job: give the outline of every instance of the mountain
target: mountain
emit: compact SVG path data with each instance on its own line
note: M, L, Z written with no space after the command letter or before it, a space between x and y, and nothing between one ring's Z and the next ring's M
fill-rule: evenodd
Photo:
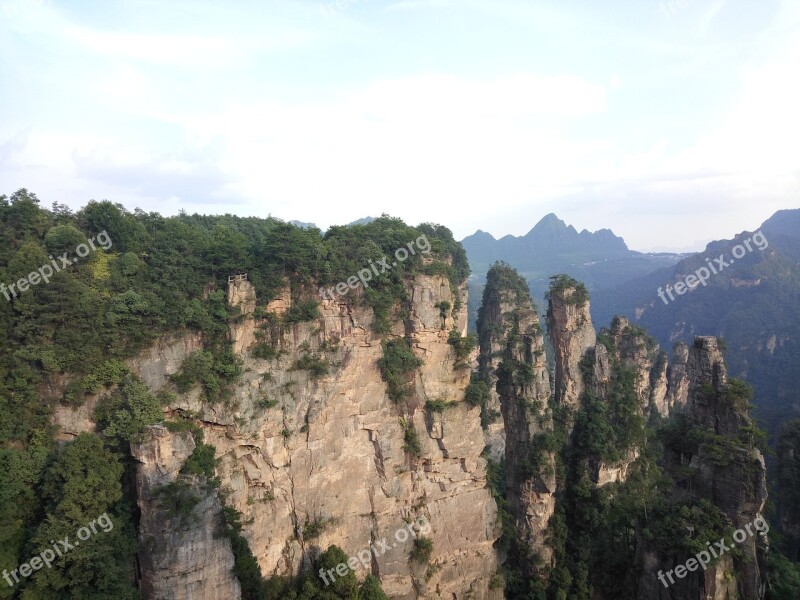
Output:
M615 286L632 277L649 273L660 268L674 265L686 255L671 253L642 253L630 250L623 239L608 229L601 229L595 232L584 230L579 232L552 213L542 218L526 235L518 237L508 235L496 240L491 234L480 230L462 240L473 275L470 281L470 324L475 322L478 301L487 271L498 260L513 266L527 281L535 301L541 303L548 286L550 276L565 273L583 282L590 291Z
M318 227L313 223L309 222L304 222L296 220L292 220L288 222L288 223L297 227L305 229L316 228Z
M695 335L715 335L723 338L727 344L726 358L732 376L744 378L755 387L758 410L756 416L763 421L770 433L776 433L778 424L800 413L800 272L800 209L778 211L753 232L742 232L732 239L711 242L703 252L686 258L674 265L595 291L592 295L593 318L603 321L621 313L645 328L667 349L679 341L688 342ZM704 276L709 271L705 284L698 283L678 295L675 285L698 273ZM673 300L667 292L667 285L671 286Z
M371 223L376 220L375 219L374 217L368 216L351 222L346 225L347 226L362 225L366 225Z

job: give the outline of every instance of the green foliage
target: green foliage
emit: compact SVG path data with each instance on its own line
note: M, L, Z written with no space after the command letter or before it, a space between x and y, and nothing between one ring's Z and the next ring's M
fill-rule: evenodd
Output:
M663 502L656 505L651 514L651 519L642 534L662 555L671 557L692 556L705 549L708 542L720 539L724 536L730 536L733 530L727 517L718 507L704 498L695 503L689 504L674 504Z
M464 250L447 228L437 225L423 224L416 228L408 226L398 219L383 215L369 224L345 227L337 226L329 228L325 235L322 267L319 279L322 284L329 286L346 281L363 269L371 269L371 263L376 265L378 275L373 271L371 280L358 299L374 310L373 330L380 334L390 333L392 312L395 307L404 307L408 300L405 286L408 279L417 273L445 275L450 281L451 289L457 288L470 273ZM402 248L410 253L406 260L395 260L395 252ZM392 266L388 270L379 266L384 258ZM423 235L427 237L430 249L426 256ZM423 266L423 255L433 261ZM410 243L414 254L409 249Z
M95 394L106 388L120 384L125 376L131 372L122 361L116 359L103 362L77 381L73 382L68 386L63 399L65 403L73 406L82 405L88 394Z
M53 532L75 533L61 522L53 525L43 520L50 497L40 494L53 442L52 408L58 399L47 396L64 379L71 382L62 401L78 406L89 395L117 388L98 404L96 418L114 457L146 426L162 419L160 401L127 373L124 363L162 336L190 329L203 332L204 350L188 358L173 382L181 391L199 384L207 402L225 402L241 368L229 348L228 325L237 313L228 309L226 297L227 279L231 273L247 272L262 306L288 286L292 290L293 308L284 320L272 325L280 331L288 323L316 318L318 302L306 299L313 284L334 284L425 234L431 244L430 267L448 275L452 287L460 285L469 273L465 253L446 228L428 224L415 229L392 217L383 217L368 226L333 228L324 235L317 229L303 229L271 218L265 219L181 214L172 218L140 211L132 213L109 201L91 202L76 214L54 202L52 211L43 208L35 194L23 189L0 201L0 281L12 282L51 262L49 256L73 251L78 244L105 231L113 245L107 250L100 249L24 293L0 304L0 411L0 559L11 568L23 560L22 550L33 546L33 536L51 526ZM128 598L132 579L129 567L136 537L128 509L115 502L114 545L93 556L74 554L82 570L72 565L40 572L24 592L31 598ZM375 329L388 331L393 310L405 308L405 288L410 277L423 271L421 250L371 283L362 300L376 311ZM212 475L213 450L200 444L186 468L194 474ZM267 334L254 353L275 359L279 354L279 339ZM92 495L88 481L83 492ZM130 473L115 480L130 480Z
M231 385L241 374L241 359L236 356L230 348L213 348L208 350L200 350L192 354L185 359L179 372L172 376L172 380L180 393L185 393L194 385L199 383L208 401L213 403L227 400L231 393Z
M610 463L622 460L629 449L642 444L646 436L645 423L640 411L640 402L636 392L636 372L617 361L612 368L612 372L605 398L599 397L592 391L587 391L582 398L582 409L576 417L575 430L576 444L589 456Z
M82 232L72 225L66 224L61 224L55 226L48 231L44 239L44 246L48 253L54 256L59 256L66 252L74 254L77 246L87 241L86 237Z
M256 403L256 406L263 409L269 409L273 408L279 404L278 400L274 399L265 396L258 399Z
M303 525L302 536L304 540L312 540L318 538L329 526L333 524L334 520L332 519L317 518L307 522Z
M472 334L462 337L458 331L454 329L449 332L448 343L454 350L456 355L455 368L469 368L469 364L465 362L477 345L477 340Z
M735 410L742 412L748 411L752 406L751 402L754 395L753 388L745 382L739 379L731 379L721 393L720 396L721 401Z
M417 537L414 541L414 546L410 554L411 560L421 563L425 563L429 562L433 549L433 542L431 539L423 537Z
M126 375L118 389L110 395L98 402L94 415L95 419L104 435L120 448L126 449L128 442L135 441L140 433L148 426L163 421L163 414L160 400L150 392L148 388L133 375Z
M242 600L260 600L276 596L267 596L267 583L263 578L258 563L253 554L246 539L242 534L241 513L230 507L225 506L222 511L225 518L225 534L229 537L234 558L234 567L233 571L241 585L242 595ZM283 592L283 586L276 586Z
M548 462L547 458L549 454L559 452L563 447L566 442L566 434L562 429L558 428L553 429L540 432L534 435L531 439L531 444L521 468L523 475L528 478L536 476L543 477L548 477L552 475L548 470Z
M444 411L448 404L446 401L440 400L430 400L426 402L425 406L428 411L432 413L440 413Z
M465 392L465 396L464 400L471 406L480 406L484 407L489 397L489 388L487 383L473 374L470 382Z
M589 295L587 289L584 284L565 274L561 274L550 277L551 283L549 287L548 297L555 295L562 297L566 304L584 306L589 299ZM573 289L572 293L567 296L565 293L569 289Z
M319 306L317 300L306 300L294 302L284 317L284 322L288 324L311 321L312 321L320 317Z
M789 523L795 524L800 523L800 419L794 419L784 424L780 430L776 443L776 450L778 462L777 475L777 498L779 517ZM781 549L786 556L795 561L800 560L800 538L789 531L785 531L781 545Z
M26 530L35 524L40 502L37 486L43 474L50 452L49 446L32 445L26 449L0 448L0 514L3 518L0 522L0 569L12 570L22 561L23 547L26 540ZM0 597L4 597L0 591Z
M440 317L444 320L450 315L451 305L449 301L442 301L435 304L434 307L439 309L440 313Z
M417 432L412 423L407 421L403 418L401 418L400 423L404 433L404 443L403 450L416 457L420 457L422 453L421 443Z
M308 371L311 379L317 379L326 375L329 371L329 364L325 359L321 358L319 354L315 353L310 353L302 355L298 360L296 360L290 368L290 371L303 370Z
M171 519L176 518L179 520L187 519L195 521L196 517L193 512L194 507L198 505L202 498L198 492L188 481L181 479L177 479L169 483L159 487L154 492L154 496L167 517Z
M97 531L89 539L59 558L58 568L44 569L35 572L25 586L24 598L61 598L65 589L77 597L98 600L115 597L131 600L138 597L131 584L130 569L136 548L129 506L119 502L122 497L121 478L123 467L117 456L105 448L100 437L88 434L81 434L58 454L43 476L42 491L47 516L36 528L30 540L31 548L45 548L50 546L49 540L62 539L67 535L74 539L76 530L105 515L110 518L111 527L94 527Z
M405 338L399 338L382 342L383 357L378 360L378 365L383 379L387 385L387 391L389 398L395 402L402 402L414 391L411 377L415 370L423 364L422 360L415 356L411 348L410 342Z
M188 458L181 469L181 473L205 477L212 484L216 485L215 471L218 461L216 457L216 449L213 445L205 444L199 440L194 450Z
M359 590L358 596L358 600L389 600L388 596L385 594L380 585L380 580L375 576L370 574L364 580Z
M767 600L794 600L797 596L798 590L800 590L800 564L791 561L779 552L773 549L769 551L768 560L769 584L767 595Z
M323 589L331 595L330 598L345 598L353 600L358 600L358 583L354 573L348 569L347 573L342 577L336 575L336 579ZM334 545L321 554L315 566L315 574L321 569L326 572L330 569L335 569L338 565L347 563L349 557L342 549ZM320 582L318 577L314 577L314 583ZM323 593L316 596L311 596L324 598Z

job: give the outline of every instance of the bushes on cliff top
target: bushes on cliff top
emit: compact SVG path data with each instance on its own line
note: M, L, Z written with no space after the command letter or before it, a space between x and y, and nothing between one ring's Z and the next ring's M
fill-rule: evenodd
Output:
M550 277L551 282L547 297L551 297L553 294L562 295L565 290L569 288L573 288L573 293L568 297L563 298L566 304L583 306L589 299L588 291L584 284L565 274L561 274Z

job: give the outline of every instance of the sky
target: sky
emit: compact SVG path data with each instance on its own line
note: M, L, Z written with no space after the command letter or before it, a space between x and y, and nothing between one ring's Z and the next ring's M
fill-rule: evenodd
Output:
M610 228L636 250L699 250L708 241L755 228L778 209L800 207L800 4L795 0L616 0L349 0L125 1L0 0L0 195L27 187L47 206L56 201L78 209L91 199L116 201L130 210L268 216L314 223L322 228L388 212L410 223L442 222L460 239L480 229L496 236L524 234L550 211L578 229Z

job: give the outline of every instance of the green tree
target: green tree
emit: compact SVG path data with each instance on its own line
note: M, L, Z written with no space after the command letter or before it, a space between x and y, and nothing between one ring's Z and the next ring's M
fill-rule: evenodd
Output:
M68 224L61 224L55 226L48 231L44 239L44 244L47 251L50 255L59 256L66 252L73 254L77 246L87 242L87 238L82 232L72 225Z
M121 449L127 449L127 444L134 439L148 426L162 421L164 417L159 400L149 390L144 384L132 375L126 375L118 389L110 396L100 401L95 412L95 418L104 435Z
M370 574L365 579L361 586L358 596L359 600L389 600L387 595L383 591L378 578Z
M74 547L65 549L52 568L35 571L26 585L22 596L24 600L60 600L66 597L105 600L113 598L132 600L139 596L130 584L135 546L128 512L123 510L113 515L113 510L122 497L121 478L123 468L118 456L106 449L98 435L81 434L58 455L45 474L42 491L46 505L47 515L31 539L29 556L53 546L50 540L65 540ZM75 544L79 528L88 527L95 522L94 532L79 544Z

